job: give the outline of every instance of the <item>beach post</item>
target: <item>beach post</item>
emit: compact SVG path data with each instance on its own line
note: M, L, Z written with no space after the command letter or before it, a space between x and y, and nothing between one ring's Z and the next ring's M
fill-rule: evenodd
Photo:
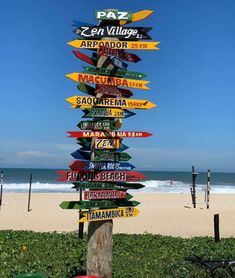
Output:
M215 242L219 242L220 241L220 237L219 224L219 214L214 214L214 238Z
M72 108L78 108L83 109L85 119L79 122L77 126L82 131L68 131L69 136L76 139L81 148L71 154L75 160L71 162L69 166L71 170L59 170L59 181L73 182L75 188L80 190L80 201L64 201L59 205L63 209L79 209L79 224L88 222L87 265L87 276L95 275L101 278L112 278L112 247L113 219L134 217L140 212L136 207L140 202L130 200L133 196L127 193L127 189L139 189L145 186L137 182L147 179L142 173L133 170L134 166L126 161L132 158L125 151L128 147L121 142L125 138L144 138L153 134L142 131L120 131L122 124L122 119L130 117L136 114L127 109L151 109L157 105L145 99L128 99L134 94L128 88L148 90L147 85L149 81L142 80L146 75L140 72L127 71L128 62L135 63L141 60L137 55L125 50L160 50L157 46L159 42L139 41L153 39L147 34L152 28L142 27L122 26L129 23L145 19L154 12L150 10L144 10L134 13L112 9L106 9L102 11L96 11L95 17L98 21L97 26L87 25L86 23L75 20L73 26L77 27L73 32L80 38L67 43L76 48L87 48L93 51L91 57L81 51L73 51L74 55L88 64L82 73L70 73L65 76L76 82L78 89L89 96L72 96L65 100L72 104ZM79 234L82 230L79 225ZM89 117L93 120L85 120ZM93 83L91 87L88 83Z
M1 186L0 191L0 209L2 205L3 193L3 171L1 171L0 178L0 182Z
M79 222L78 231L78 237L79 239L83 239L84 229L84 224L83 222ZM79 192L80 201L82 201L82 190L80 187ZM81 215L81 208L79 211L79 218L80 220L82 216Z
M30 208L31 194L32 180L32 174L30 174L29 188L28 197L28 212L32 210Z
M198 174L198 172L195 172L195 168L196 167L192 166L192 191L191 189L192 201L193 207L196 208L196 177Z
M211 184L211 174L210 170L208 170L207 175L207 179L206 194L206 208L209 209L210 194Z

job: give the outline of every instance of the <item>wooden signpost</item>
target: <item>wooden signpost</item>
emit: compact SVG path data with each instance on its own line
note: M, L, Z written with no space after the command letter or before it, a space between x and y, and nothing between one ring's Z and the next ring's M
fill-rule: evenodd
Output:
M85 114L81 117L86 118L127 118L132 116L136 113L126 110L111 108L90 108L88 109L84 109L83 111Z
M93 97L77 96L73 96L68 98L67 97L66 101L72 104L71 108L80 108L107 107L111 108L132 109L151 109L157 106L151 102L147 100L132 99L114 98L97 98Z
M81 26L76 28L73 32L78 35L84 39L91 39L93 38L98 39L102 39L103 37L110 38L116 37L117 38L121 40L123 39L126 40L138 40L145 39L150 40L151 38L148 34L148 32L153 28L143 27L134 27L112 26Z
M151 38L148 33L153 28L143 27L124 26L127 24L145 19L154 12L150 10L144 10L134 13L112 9L107 9L95 12L96 17L99 21L97 26L75 20L73 24L77 28L73 31L82 39L70 41L68 44L76 48L90 49L92 54L88 55L78 50L72 50L75 56L89 65L83 67L83 73L75 72L65 75L77 83L77 89L90 96L69 96L66 100L75 108L82 108L84 113L83 118L91 118L91 120L82 120L77 125L82 131L68 131L68 137L76 139L81 148L70 154L75 160L69 164L70 170L62 170L58 171L60 181L73 183L73 188L79 191L80 200L70 201L64 201L59 205L63 209L74 209L79 210L79 237L83 235L83 223L88 221L87 276L98 276L102 278L112 278L112 241L113 219L134 217L140 212L136 207L140 202L129 200L133 197L127 193L127 189L139 189L145 186L139 182L147 178L142 173L133 171L135 167L126 161L131 159L130 155L124 151L129 148L123 143L124 138L147 138L153 134L143 131L127 131L119 130L122 125L122 119L128 118L136 114L126 109L150 109L157 106L148 100L132 99L133 93L129 88L149 90L148 81L142 80L147 74L140 72L127 71L129 63L138 63L141 58L127 49L134 50L158 50L159 42L150 42ZM91 86L86 83L96 84Z
M69 136L67 137L76 138L96 138L94 137L101 138L139 138L148 137L152 135L151 133L140 131L68 131Z
M96 221L104 220L121 218L134 217L139 213L139 210L137 208L133 207L127 207L125 208L116 208L110 209L94 210L82 212L82 216L79 222Z
M69 165L70 169L74 171L79 170L111 170L124 171L128 171L133 169L136 167L131 164L127 162L99 162L80 160L75 160Z
M90 200L88 201L63 201L60 205L61 208L64 209L86 209L103 208L107 208L126 207L128 206L133 207L138 206L140 203L136 201L116 200Z
M103 85L97 85L95 89L91 86L82 82L80 82L77 86L78 90L79 90L90 95L97 97L107 96L124 97L128 98L132 96L133 94L130 90L116 87L117 86Z
M138 80L126 79L117 77L113 77L96 75L87 74L74 72L70 74L66 74L66 76L76 82L85 82L103 85L120 86L134 88L147 90L150 88L145 85L149 83L149 81Z
M147 76L145 73L139 72L128 71L124 70L116 69L98 68L87 66L83 66L83 73L98 75L116 76L125 78L130 79L136 79L138 80L143 78Z
M157 42L137 41L128 41L108 40L75 40L68 42L69 45L77 48L94 49L98 49L101 47L107 47L115 49L121 49L140 50L159 50L161 49L156 46L161 42Z

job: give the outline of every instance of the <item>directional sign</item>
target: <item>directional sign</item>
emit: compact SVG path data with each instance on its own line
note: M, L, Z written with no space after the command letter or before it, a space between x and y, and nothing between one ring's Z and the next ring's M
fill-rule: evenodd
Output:
M74 171L79 170L105 170L112 171L110 170L123 171L129 171L135 168L136 167L131 164L126 162L93 162L81 160L76 160L72 162L69 167Z
M83 72L83 73L92 74L102 75L115 76L132 79L138 79L138 80L143 78L146 77L146 74L140 72L136 72L128 71L117 69L118 70L114 69L101 68L97 68L88 66L83 66L84 71Z
M136 40L145 39L150 40L151 38L148 34L148 32L153 28L145 27L133 27L113 26L81 26L72 31L76 34L85 39L102 39L103 37L110 38L117 38L121 40L123 39L126 40Z
M161 43L160 42L132 41L128 41L108 40L75 40L68 42L69 45L78 48L94 49L98 49L103 46L116 49L122 49L141 50L159 50L161 49L156 46Z
M111 57L113 58L110 58L112 62L113 65L122 70L126 70L128 66L129 65L119 59L115 57Z
M71 108L83 108L104 107L110 107L126 109L150 109L155 107L157 106L153 103L152 103L147 100L133 99L113 98L97 98L93 97L77 96L74 96L67 98L66 101L72 104Z
M97 11L96 13L96 18L102 20L104 17L105 19L103 20L118 20L119 25L125 25L125 24L134 22L138 21L143 20L150 16L154 11L150 10L142 10L138 12L134 13L125 12L116 10L105 10L103 11ZM113 12L116 14L114 15L111 13L109 12ZM115 19L119 17L123 17L120 19ZM121 13L123 14L118 14L118 12ZM97 15L98 12L101 13ZM98 15L99 18L97 18Z
M73 182L78 181L109 182L121 182L136 181L143 180L146 178L142 173L138 172L130 171L131 172L125 171L84 171L86 170L79 171L71 171L61 170L56 172L61 176L58 180L59 181L69 181Z
M136 201L116 200L91 200L89 201L63 201L60 205L61 208L64 209L84 209L103 208L110 208L125 207L129 206L130 207L134 207L139 205L141 203Z
M113 138L134 138L147 137L152 135L151 133L140 131L136 132L138 131L68 131L69 136L67 137L76 138L104 138L108 137Z
M123 199L130 200L133 196L129 194L126 193L126 191L114 190L91 190L87 191L84 191L84 200L92 200L117 199Z
M111 108L92 108L83 110L83 111L85 114L81 117L86 118L123 118L127 118L132 116L136 114L132 112L131 111L119 109Z
M103 148L100 147L99 149L94 146L94 144L90 143L88 143L81 146L83 147L79 149L81 150L88 151L92 150L92 148L99 150L106 150L104 149L111 150L115 150L119 152L125 151L125 150L129 148L129 147L124 144L120 144L119 147L113 148L113 149L105 147Z
M132 96L134 94L129 90L125 89L116 87L117 86L103 85L97 85L95 89L91 86L82 82L79 82L77 86L78 90L82 91L83 92L96 97L107 96L118 96L128 98Z
M79 51L73 51L74 55L78 58L84 61L89 64L94 66L96 65L96 61L95 61L87 55Z
M149 83L149 81L137 80L114 77L98 75L85 74L81 73L78 73L74 72L76 73L67 74L66 76L76 82L85 82L103 85L119 86L126 87L141 89L147 90L150 88L146 86L145 85Z
M71 153L71 156L76 159L86 160L90 160L91 158L91 153L87 151L79 150L74 151L76 152Z
M131 155L130 157L127 153L123 152L104 151L102 150L95 150L91 155L91 160L94 161L103 161L112 162L127 161L131 159Z
M113 183L91 182L76 182L72 188L81 189L110 189L119 190L136 189L140 189L144 187L146 187L145 186L139 183Z
M128 98L132 96L134 94L129 90L125 89L116 87L117 86L103 85L99 85L95 86L97 87L95 92L98 94L109 96L118 96Z
M139 212L139 210L137 208L133 207L127 207L125 208L116 208L110 209L94 210L83 212L81 212L81 217L79 220L80 224L82 222L87 222L103 220L115 219L122 218L135 217Z
M121 143L122 141L122 139L108 138L100 138L102 139L93 138L92 141L90 140L87 142L83 142L82 145L88 147L88 148L103 149L111 149L109 150L117 149L125 147L127 149L128 147Z
M116 130L122 127L122 121L123 120L119 119L115 121L113 120L103 120L85 121L81 121L77 126L82 130Z
M120 11L115 9L107 9L109 10L97 11L95 13L95 18L101 20L129 20L129 22L132 18L132 14L128 12L124 11Z
M137 55L127 52L123 50L114 49L106 47L100 47L100 48L97 53L100 55L111 56L113 56L122 60L135 63L141 60Z
M117 149L121 147L122 146L121 141L120 139L109 138L99 139L95 138L94 141L94 148L97 149Z

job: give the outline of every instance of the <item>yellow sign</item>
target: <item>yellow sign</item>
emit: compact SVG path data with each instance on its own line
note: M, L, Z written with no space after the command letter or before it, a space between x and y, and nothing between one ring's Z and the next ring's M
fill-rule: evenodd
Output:
M135 217L139 212L139 210L137 208L133 207L125 207L123 208L103 209L98 210L94 210L84 211L80 213L81 217L79 220L80 224L82 222L87 222L112 219L122 218Z
M77 82L82 82L87 83L85 82L91 83L105 85L118 86L134 88L140 89L144 89L146 90L150 88L146 86L144 86L150 82L150 81L137 80L133 79L127 79L123 78L106 76L78 73L70 73L72 74L68 74L65 76Z
M141 10L141 11L134 13L132 13L132 19L130 21L126 20L121 20L119 21L120 25L125 25L125 24L134 22L142 20L150 16L154 11L150 10Z
M116 149L120 148L121 143L120 139L108 138L101 139L95 138L94 141L94 145L95 149Z
M157 106L153 103L152 103L147 100L132 99L114 98L100 98L81 96L73 96L68 98L65 100L72 104L71 108L81 108L104 107L115 107L127 109L150 109L155 107Z
M97 49L101 47L106 47L116 49L122 49L141 50L158 50L161 48L155 47L161 42L156 42L136 41L126 41L106 40L75 40L68 42L69 45L78 48Z

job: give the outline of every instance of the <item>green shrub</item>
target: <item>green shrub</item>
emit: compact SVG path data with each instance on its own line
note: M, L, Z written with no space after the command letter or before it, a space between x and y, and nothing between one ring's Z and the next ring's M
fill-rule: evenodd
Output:
M138 235L117 234L113 236L113 278L171 278L210 277L209 272L203 268L201 268L184 261L184 257L195 255L202 256L208 259L217 259L224 258L235 259L235 238L222 239L219 243L215 243L213 239L208 237L202 237L187 239L148 234ZM0 278L10 278L16 274L32 272L42 272L49 278L70 278L79 274L84 274L86 267L86 254L87 236L85 235L83 240L78 240L77 234L73 233L39 233L27 231L0 231ZM226 277L222 273L220 277Z

